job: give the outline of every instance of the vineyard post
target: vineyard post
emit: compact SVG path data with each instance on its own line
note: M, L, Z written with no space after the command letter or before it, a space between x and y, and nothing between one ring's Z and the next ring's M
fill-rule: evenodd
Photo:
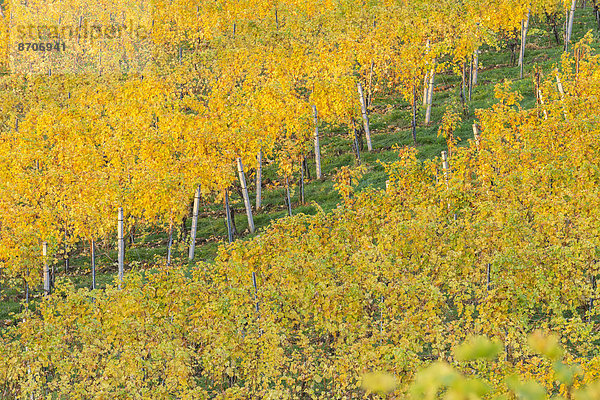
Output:
M68 273L69 265L69 259L67 241L67 229L65 224L64 231L64 253L65 269L65 273Z
M124 270L124 244L123 213L123 208L119 206L118 211L118 269L119 289L121 289L123 280Z
M229 202L228 189L225 189L225 197L224 201L225 205L226 219L228 235L228 241L230 244L233 240L232 221L232 220L230 208L229 206Z
M173 221L172 219L170 220L169 229L168 241L167 250L167 266L170 266L171 262L172 254L173 232Z
M528 30L531 11L529 8L526 19L522 20L521 25L521 44L519 58L520 75L520 79L524 78L523 77L524 64L524 60L526 40Z
M256 184L256 210L260 209L261 208L261 204L262 178L262 150L259 150L257 157L257 161Z
M93 240L92 239L90 244L91 250L91 259L92 279L92 283L91 288L93 291L96 287L96 274L95 245L95 241Z
M571 8L570 10L568 22L568 26L566 35L565 40L565 52L568 51L568 46L570 42L571 38L574 19L574 17L576 6L576 1L578 0L572 0Z
M462 109L464 114L465 109L466 95L466 89L465 91L466 83L466 71L467 61L466 56L462 63L461 68L461 86L460 93Z
M303 157L300 168L301 172L300 181L300 204L302 204L302 206L305 202L304 189L304 170L305 158Z
M473 86L477 85L478 78L479 54L479 50L478 48L474 50L473 65L473 69L472 84Z
M43 242L42 246L43 266L43 280L44 292L45 296L48 296L50 292L50 276L48 263L47 258L47 242Z
M536 98L536 104L537 114L539 118L539 114L540 100L539 96L540 78L540 72L539 67L536 66L535 70L534 71L534 91Z
M548 114L547 111L544 107L544 102L541 90L542 89L538 88L538 96L540 104L542 107L544 115L544 117L547 121L548 118Z
M569 8L565 9L565 13L564 30L563 38L564 40L564 52L566 52L568 48L567 44L568 42L567 36L568 32L568 28L569 12Z
M248 190L244 173L243 166L240 156L237 159L237 167L241 186L245 205L250 232L253 233L255 232L255 228L253 219L251 206L249 198Z
M491 290L490 289L491 268L491 263L488 263L486 269L486 283L487 291Z
M29 286L28 282L29 278L29 267L27 267L26 272L26 277L24 278L25 288L25 299L27 308L28 310L29 302Z
M51 278L50 282L51 290L53 290L55 286L56 274L56 267L54 261L51 265L50 270Z
M428 85L429 80L429 76L430 72L426 72L424 78L423 85L423 107L426 107L427 105L429 89L429 83ZM430 47L430 39L427 39L426 46L426 53L429 53Z
M566 121L567 119L567 114L566 109L564 105L564 95L565 95L561 80L560 79L558 72L558 70L555 71L556 75L557 86L561 97L561 101L563 109L563 114Z
M441 153L442 159L442 165L446 187L449 188L449 181L450 169L448 159L448 155L446 151L442 151ZM450 202L449 200L447 204L448 210L450 213ZM456 220L457 216L455 212L453 215L454 220Z
M429 74L429 79L427 93L427 97L426 101L427 105L425 119L425 124L429 124L431 120L432 101L433 95L435 75L435 65L431 70Z
M474 65L473 55L471 55L469 66L469 79L468 83L469 87L468 94L468 101L471 102L472 93L473 81L473 63Z
M292 216L291 200L289 186L289 181L287 175L285 179L286 185L286 200L288 211L288 215L291 216Z
M261 322L260 321L260 314L258 296L257 284L256 279L256 275L255 271L252 271L252 278L253 286L255 290L254 296L255 302L255 309L257 316L257 321ZM259 337L263 337L262 336L263 331L262 330L259 326Z
M592 320L591 319L591 314L594 307L594 295L596 291L597 286L596 283L596 279L595 275L592 275L591 278L592 292L592 296L590 297L589 304L589 310L590 316L589 314L588 321Z
M384 304L384 298L383 294L380 298L380 336L381 334L380 341L380 343L383 337L383 327L384 309L385 305Z
M372 103L373 91L373 82L374 66L374 62L375 61L371 60L370 69L369 80L369 84L367 96L367 109L371 107Z
M561 100L564 100L564 90L562 84L562 83L559 76L558 71L556 71L556 75L557 87L561 96Z
M416 134L416 85L413 81L413 87L412 112L412 133L413 141L415 146L417 145Z
M473 131L474 138L476 145L476 146L479 150L480 144L480 137L478 128L476 123L474 123L472 127Z
M353 197L353 192L351 188L352 188L352 176L349 176L348 179L349 179L348 182L348 187L350 188L349 195L349 199L352 199Z
M369 151L372 151L372 147L370 129L367 107L364 95L362 84L358 81L357 86L361 105L361 109L362 115L364 128L367 141L367 146Z
M259 307L257 295L257 289L256 276L255 271L252 271L252 276L253 286L255 290L254 296L255 300L255 308L258 315L259 312Z
M426 72L423 82L424 87L423 90L423 99L422 103L423 107L427 107L428 93L429 72Z
M190 235L190 244L189 251L188 255L189 261L193 261L194 257L195 249L196 238L198 217L199 211L199 205L200 199L201 187L202 186L198 185L194 198L193 211L192 223Z
M317 109L315 105L312 106L313 111L315 127L314 144L315 151L316 173L317 179L322 179L321 166L321 157L320 152L319 135L318 120L318 116Z
M449 185L448 181L449 171L449 167L448 156L446 151L442 151L441 153L442 161L443 172L447 187Z
M355 151L355 155L356 159L358 165L361 165L361 161L359 144L358 139L358 134L354 117L351 118L353 129L353 147Z

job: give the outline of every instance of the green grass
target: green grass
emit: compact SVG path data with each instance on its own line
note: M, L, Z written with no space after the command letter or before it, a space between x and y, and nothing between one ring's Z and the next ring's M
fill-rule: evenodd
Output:
M479 84L473 88L471 100L466 106L466 115L454 134L461 138L461 146L473 138L472 125L475 119L475 110L488 108L494 104L494 86L507 80L513 81L512 87L523 95L522 106L528 108L536 106L531 73L536 65L547 75L559 61L562 53L562 44L557 45L549 32L528 36L525 60L524 78L519 80L519 67L510 65L510 51L483 47L480 56ZM387 177L378 161L389 162L398 159L391 147L395 145L413 146L410 127L411 112L409 103L394 93L375 98L371 115L372 142L375 152L361 152L362 163L369 169L356 189L361 190L369 187L384 188ZM316 202L326 213L337 207L340 199L333 187L332 176L339 167L355 164L348 128L322 126L322 160L323 180L316 180L314 158L307 159L312 178L305 183L305 197L307 204L300 205L297 177L291 182L293 193L293 214L314 214L317 210L311 202ZM448 104L459 100L461 78L453 73L436 74L436 90L433 97L432 123L427 126L423 125L423 110L419 109L417 132L419 159L430 159L438 156L446 147L445 140L438 136L439 123ZM196 260L213 262L219 246L227 241L223 206L202 202L198 224ZM126 251L126 270L147 268L166 259L168 234L159 227L140 233ZM64 271L64 261L55 265L58 277L71 279L76 287L91 287L89 249L82 244L72 251L68 273ZM263 189L263 209L254 212L254 219L258 232L268 227L271 221L287 216L284 200L284 187ZM114 243L103 243L97 247L97 287L101 288L114 281L117 255ZM0 291L0 322L20 310L24 292L20 282L3 282ZM248 240L256 235L247 234L248 225L242 200L234 193L231 197L239 239ZM595 29L596 24L590 8L577 10L573 37L575 42L590 29ZM187 262L188 238L178 239L182 232L178 226L173 247L173 262ZM264 170L265 182L281 181L274 166L268 165ZM544 22L532 20L531 30L548 30ZM40 288L33 288L32 297L41 296ZM185 229L189 231L191 222L189 218ZM597 49L599 43L596 39L593 45ZM251 199L255 199L255 192L251 191ZM251 175L247 181L253 182Z

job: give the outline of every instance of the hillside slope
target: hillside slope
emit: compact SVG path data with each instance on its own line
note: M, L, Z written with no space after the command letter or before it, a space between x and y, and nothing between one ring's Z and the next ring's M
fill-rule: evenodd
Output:
M1 347L0 384L7 393L53 393L59 396L167 398L360 398L366 395L360 384L363 372L385 370L401 379L395 395L402 399L415 370L434 360L445 360L490 382L496 395L508 392L502 377L513 372L536 379L552 393L566 394L568 387L555 384L550 363L538 359L527 343L528 334L538 329L557 333L566 347L566 362L582 366L578 380L585 382L600 376L598 352L598 319L596 279L600 241L600 168L596 159L600 148L600 63L585 40L578 44L577 59L565 57L559 75L565 94L558 93L555 75L548 76L540 86L543 99L536 108L524 109L508 83L496 87L497 105L478 112L481 135L467 147L452 146L452 131L447 131L450 155L447 170L439 159L419 161L413 148L399 149L400 160L387 166L391 184L387 190L368 189L356 194L347 177L358 172L350 170L337 183L344 202L330 214L300 215L278 221L254 239L223 247L214 264L199 264L193 269L171 267L128 276L123 291L110 286L104 291L74 290L68 282L53 296L22 316L23 322L7 330ZM453 348L473 334L488 335L504 344L498 360L468 365L456 361Z

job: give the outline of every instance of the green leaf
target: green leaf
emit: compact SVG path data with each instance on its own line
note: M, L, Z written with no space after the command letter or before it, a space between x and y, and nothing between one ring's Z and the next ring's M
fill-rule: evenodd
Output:
M398 384L398 379L394 375L382 372L373 372L362 375L362 383L361 385L364 390L368 392L380 394L386 394L391 392L397 388Z
M484 336L477 336L469 339L464 343L458 346L455 351L456 359L463 361L468 361L480 359L493 359L497 357L502 347L498 342L492 341L488 338Z

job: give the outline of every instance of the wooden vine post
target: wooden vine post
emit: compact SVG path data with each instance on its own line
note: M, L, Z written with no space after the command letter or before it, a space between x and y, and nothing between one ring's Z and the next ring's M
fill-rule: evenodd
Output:
M287 176L286 176L285 180L286 184L286 199L288 214L288 216L292 216L291 199L289 187L289 180Z
M119 206L118 211L118 269L119 289L123 288L122 287L124 272L124 249L125 245L124 241L123 216L123 208Z
M546 109L545 109L543 97L542 93L541 88L538 88L537 92L540 105L542 108L544 115L544 119L547 120L548 118L548 114Z
M433 67L430 71L428 75L427 90L426 89L427 94L426 99L426 105L425 124L429 124L431 121L432 102L433 96L434 84L435 78L435 63Z
M230 244L233 240L233 226L232 228L233 223L231 213L229 202L229 200L228 189L225 190L224 203L226 216L226 220L228 236L228 241Z
M67 241L67 228L65 224L64 231L64 254L63 254L65 265L65 273L68 273L69 267L69 255Z
M303 157L301 162L300 171L301 172L300 179L300 204L304 204L305 203L304 182L305 168L306 161L304 157Z
M571 40L572 31L577 0L572 0L570 12L568 14L568 25L566 30L565 41L565 52L569 51L568 50L568 46Z
M317 179L322 179L321 166L321 159L319 139L318 116L317 109L315 105L312 106L313 111L315 128L314 141L315 160L316 164L316 175Z
M43 242L42 246L43 266L43 279L44 293L47 297L50 293L50 275L47 257L47 242Z
M171 218L169 226L169 231L167 249L167 266L171 265L172 252L173 234L173 222Z
M371 107L373 98L373 84L374 66L374 62L375 61L371 60L370 69L369 80L367 98L367 108Z
M256 276L255 271L252 271L252 278L253 286L255 290L254 296L255 302L255 309L258 314L259 312L259 307L257 295L257 289Z
M255 229L252 212L246 181L243 168L243 166L240 156L237 159L237 167L244 200L248 221L250 232L253 233L255 232Z
M461 70L461 89L460 93L462 109L463 109L463 114L465 111L465 102L467 101L466 97L467 93L466 86L467 85L466 78L467 63L467 59L466 56L463 62L462 61Z
M529 8L526 19L521 22L521 44L519 58L520 75L520 79L524 78L523 77L524 64L524 60L526 40L528 30L531 11Z
M195 252L195 247L197 230L197 226L199 210L200 195L201 191L201 186L199 185L195 193L193 208L192 224L191 229L190 236L190 244L189 251L188 255L189 261L193 261Z
M448 180L449 178L449 167L448 156L446 151L442 151L441 153L442 161L442 165L444 177L447 187L449 184Z
M371 135L370 131L370 127L367 107L364 94L363 88L360 82L357 85L361 107L363 122L367 143L368 151L372 151Z
M427 106L428 92L429 73L427 72L424 77L423 86L423 95L422 106L425 107Z
M425 107L427 106L428 92L429 72L426 72L424 77L423 86L423 95L422 106ZM426 46L426 52L428 53L430 49L430 41L431 40L427 39Z
M411 125L412 131L413 142L415 146L417 145L416 132L416 107L417 109L416 102L416 85L413 81L413 85L412 90L413 90L412 107L412 121Z
M473 65L472 84L473 86L477 85L478 79L479 56L479 49L475 49L473 57Z
M252 271L252 281L254 289L255 310L257 315L257 320L260 324L260 312L258 296L258 292L256 279L256 275L255 271ZM262 337L263 330L259 326L259 337Z
M471 102L472 95L473 79L473 63L474 65L473 54L470 59L469 68L469 72L468 91L468 101Z
M559 76L558 70L555 71L556 75L557 87L561 97L561 101L563 110L563 115L566 121L568 119L567 114L567 113L564 102L565 93L563 87L562 83Z
M256 210L261 209L262 183L262 150L258 151L257 160L256 183Z
M442 167L446 186L449 190L450 166L449 168L448 154L445 150L441 152L442 162ZM451 209L451 204L449 200L448 200L447 204L448 210L449 213ZM458 219L457 218L457 214L455 212L453 215L454 220Z
M472 126L474 138L476 145L476 146L479 150L480 144L480 136L478 127L476 123L475 122Z
M431 111L432 105L433 91L435 76L435 64L437 60L433 59L432 66L430 70L425 74L424 83L424 87L423 106L426 107L425 120L425 124L429 124L431 120ZM428 38L426 46L428 54L430 50L430 41Z
M91 288L93 291L96 287L96 267L95 246L95 241L93 240L92 239L90 243L91 257L92 283Z
M593 294L590 298L589 303L589 311L590 315L588 317L588 322L590 321L592 316L591 315L592 312L594 307L594 297ZM596 280L596 276L595 275L591 275L590 280L591 278L592 293L595 293L597 288Z
M355 152L356 161L359 166L361 165L360 150L358 138L358 130L357 130L355 121L354 117L351 118L353 133L353 148Z

